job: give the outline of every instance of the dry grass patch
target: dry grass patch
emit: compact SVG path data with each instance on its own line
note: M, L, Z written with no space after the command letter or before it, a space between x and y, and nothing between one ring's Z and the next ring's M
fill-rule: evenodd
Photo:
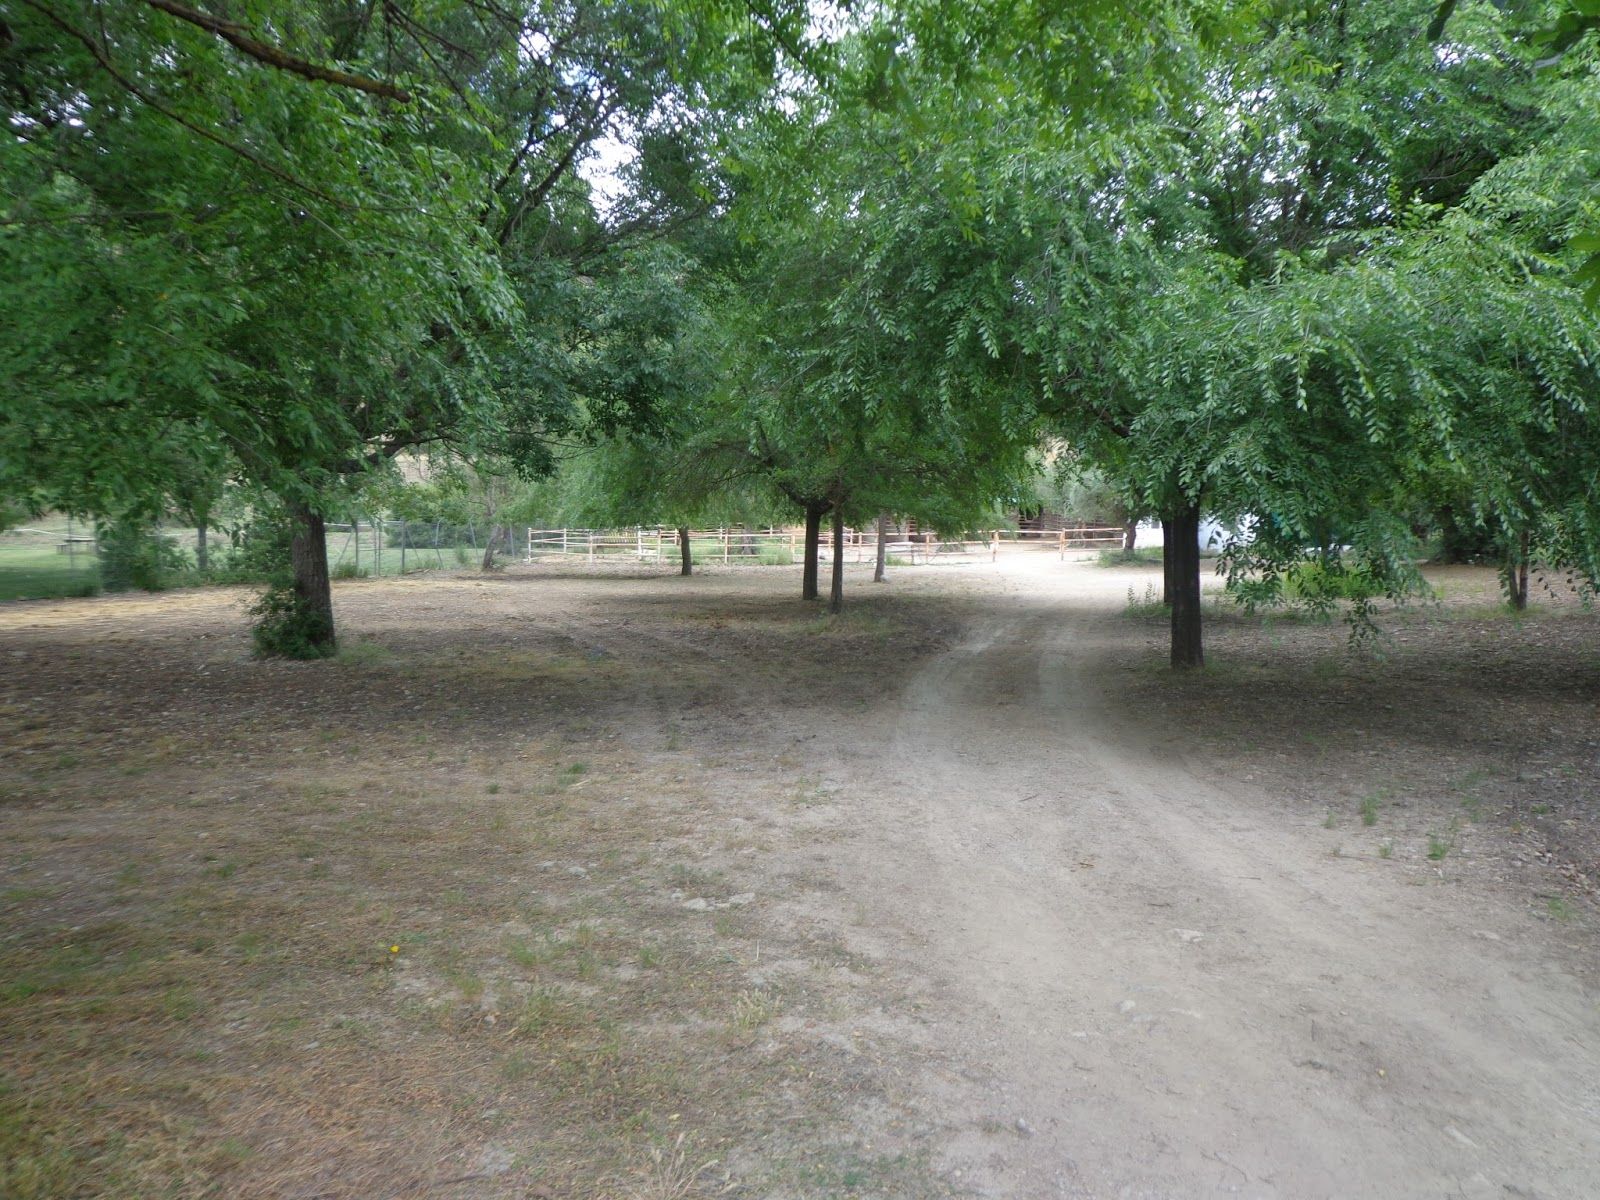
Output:
M814 634L811 615L783 596L684 593L661 581L565 581L531 594L526 580L364 583L345 656L318 664L251 663L235 597L191 594L129 606L110 599L0 616L0 649L28 666L0 682L0 708L26 736L0 766L8 834L0 865L0 1195L26 1200L72 1197L669 1197L777 1187L804 1194L855 1137L850 1109L871 1088L857 1063L835 1057L820 1039L774 1034L775 1016L834 1011L837 998L773 989L751 973L762 945L775 955L793 933L772 928L756 906L690 911L683 899L744 893L758 838L707 839L788 772L770 753L753 756L737 736L751 687L794 672L806 703L871 686L914 657L914 636L872 619ZM826 679L840 654L889 654L871 678ZM727 600L737 619L695 621L686 653L681 616L719 611ZM904 1184L899 1195L934 1194L927 1180Z

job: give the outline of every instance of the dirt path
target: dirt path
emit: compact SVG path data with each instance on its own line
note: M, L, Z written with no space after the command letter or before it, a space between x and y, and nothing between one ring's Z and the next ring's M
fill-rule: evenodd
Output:
M862 948L911 982L902 1034L922 1048L929 1064L910 1088L938 1133L947 1176L983 1195L1018 1197L1600 1196L1600 1010L1539 924L1497 894L1460 895L1365 859L1330 856L1324 841L1286 823L1264 795L1218 787L1161 747L1160 732L1109 720L1095 684L1122 581L1107 575L1068 598L1024 574L957 647L920 673L900 702L886 755L853 759L831 777L855 813L836 864L846 892L872 915L854 934Z
M1550 603L1523 622L1469 608L1396 616L1388 658L1350 654L1338 628L1215 617L1216 670L1181 681L1160 669L1159 629L1122 611L1154 575L1042 559L901 571L882 589L854 567L842 619L797 602L792 572L728 569L692 577L535 569L341 584L345 653L320 664L251 661L239 594L211 591L17 605L0 616L0 1195L42 1200L71 1196L502 1200L1117 1198L1600 1197L1600 934L1590 898L1600 777L1600 643L1591 613Z

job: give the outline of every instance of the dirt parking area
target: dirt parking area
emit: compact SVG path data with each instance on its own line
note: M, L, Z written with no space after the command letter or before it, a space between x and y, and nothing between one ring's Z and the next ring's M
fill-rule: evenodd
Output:
M898 570L883 588L851 568L847 614L833 619L798 601L794 571L715 567L694 577L517 566L495 576L424 576L338 585L342 656L310 665L250 660L242 593L222 591L0 605L0 1194L9 1197L812 1197L1585 1196L1600 1158L1600 978L1593 888L1600 845L1600 618L1571 602L1546 602L1522 621L1498 612L1484 573L1447 574L1441 604L1389 617L1381 642L1352 650L1341 627L1216 614L1203 675L1170 677L1157 624L1124 610L1152 576L1045 558Z

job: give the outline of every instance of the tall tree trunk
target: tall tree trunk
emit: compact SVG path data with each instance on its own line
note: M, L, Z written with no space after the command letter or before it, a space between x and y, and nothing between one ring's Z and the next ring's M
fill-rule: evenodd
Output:
M1122 551L1125 557L1132 558L1135 552L1136 546L1138 519L1134 518L1126 522L1123 527L1123 536Z
M1529 533L1525 530L1520 533L1513 549L1509 552L1503 573L1510 606L1518 612L1525 610L1528 602L1529 544Z
M1526 528L1520 533L1519 540L1518 586L1518 601L1517 606L1519 610L1526 609L1528 601L1529 551L1530 536Z
M815 600L819 598L818 583L818 564L821 521L829 506L825 501L810 501L805 506L805 546L803 564L802 600Z
M1163 536L1163 581L1162 604L1171 607L1175 591L1174 582L1174 540L1176 536L1172 519L1164 516L1161 521Z
M692 549L689 527L678 527L676 531L678 536L680 546L681 564L680 575L689 577L692 573Z
M879 583L885 582L887 532L889 513L880 513L877 520L877 541L875 567L873 581Z
M836 614L842 612L843 604L844 557L843 550L845 527L842 505L836 504L833 511L831 588L829 606L829 612Z
M196 522L197 537L196 546L196 561L198 571L203 573L209 570L209 547L208 543L209 529L209 524L207 520L201 519Z
M1200 511L1198 503L1190 503L1176 513L1171 520L1171 548L1166 557L1171 566L1169 585L1171 592L1171 664L1174 669L1193 669L1203 666L1199 533Z
M481 563L481 570L487 572L493 569L497 542L506 532L505 528L491 523L487 528L485 548Z
M325 525L322 515L300 505L292 505L289 511L293 522L290 553L294 589L307 614L315 618L315 628L308 635L308 642L330 655L336 647Z

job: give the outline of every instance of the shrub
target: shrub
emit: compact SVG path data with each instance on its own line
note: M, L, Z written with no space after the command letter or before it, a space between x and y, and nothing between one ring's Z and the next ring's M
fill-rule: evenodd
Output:
M1104 567L1120 567L1138 563L1161 563L1163 559L1163 547L1138 547L1131 553L1125 551L1120 548L1100 550L1097 555L1097 564Z
M185 572L187 564L183 553L172 543L148 526L133 522L120 522L102 531L99 540L101 585L108 591L140 590L157 591L170 587L175 577Z
M398 550L402 545L412 551L431 550L461 545L478 546L481 531L473 524L458 524L446 521L388 522L385 527L385 546Z
M295 659L318 659L332 656L336 651L331 622L326 615L316 612L290 583L279 581L268 587L250 611L254 621L252 635L256 657L275 657Z
M257 509L236 536L232 546L207 575L214 583L269 583L281 577L289 568L292 527L286 515L279 506Z
M1384 581L1367 562L1349 563L1331 558L1308 558L1290 565L1279 574L1268 574L1261 577L1230 580L1229 589L1235 600L1248 611L1284 606L1328 620L1343 601L1353 602L1358 609L1387 592Z
M761 546L758 556L758 562L763 565L793 565L794 557L787 545L778 544L769 542Z
M1362 600L1375 598L1384 594L1383 583L1361 565L1348 565L1320 559L1309 559L1292 567L1284 576L1284 593L1290 599L1315 607L1337 600Z

